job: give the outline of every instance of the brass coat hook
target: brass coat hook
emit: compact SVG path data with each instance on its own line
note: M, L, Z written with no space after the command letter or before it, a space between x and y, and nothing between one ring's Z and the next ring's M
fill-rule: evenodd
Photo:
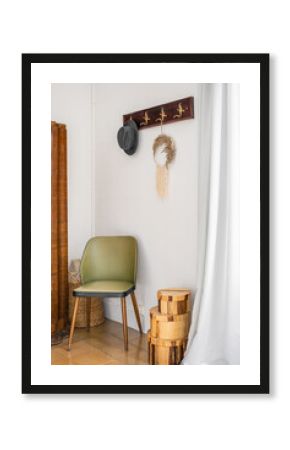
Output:
M140 122L140 126L144 126L147 125L150 120L151 120L147 112L148 111L146 111L143 117L144 121L145 122Z
M166 115L164 109L162 106L161 111L159 115L162 117L156 119L156 122L160 121L161 123L162 124L164 120L167 116L167 113Z
M183 114L185 111L185 109L183 109L182 104L183 103L179 103L178 106L177 110L178 114L174 115L173 118L181 118Z

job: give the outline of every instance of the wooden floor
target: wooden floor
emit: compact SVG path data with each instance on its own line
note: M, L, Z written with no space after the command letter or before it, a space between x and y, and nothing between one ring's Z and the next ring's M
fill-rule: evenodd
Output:
M145 334L140 335L139 332L129 327L129 350L126 352L124 348L122 328L122 324L107 320L103 324L97 327L90 328L90 330L84 329L75 329L74 338L71 351L67 351L67 338L63 343L52 346L51 357L51 365L144 365L148 364L147 357L147 340Z

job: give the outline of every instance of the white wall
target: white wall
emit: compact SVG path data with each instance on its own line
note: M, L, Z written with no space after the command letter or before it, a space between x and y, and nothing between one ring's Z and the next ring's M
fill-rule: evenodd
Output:
M66 124L68 135L68 246L69 260L76 258L80 258L86 241L90 238L94 226L92 221L94 205L92 202L92 186L93 182L92 159L91 93L91 84L52 84L51 91L51 117L54 121Z
M176 145L176 158L169 168L169 197L161 200L157 194L155 186L155 174L156 168L152 154L152 145L155 138L160 132L159 126L139 131L139 145L137 151L133 156L128 156L117 144L117 132L122 124L122 115L137 110L193 95L195 102L195 109L198 109L198 101L199 85L189 84L95 84L93 88L94 96L94 113L96 156L95 188L96 202L95 206L96 216L95 235L134 235L139 241L139 263L136 293L141 312L145 319L145 329L149 329L149 318L148 309L156 303L156 291L163 287L188 287L194 290L196 281L197 227L197 184L198 152L198 119L190 120L164 126L163 131L174 138ZM105 302L107 316L115 320L121 320L120 303L113 298ZM129 310L128 318L130 326L136 327L135 321L130 302L128 302Z
M163 131L173 137L176 144L176 158L169 168L169 194L167 199L160 199L157 194L155 185L156 171L152 150L153 141L160 132L160 127L139 131L139 145L137 151L133 156L128 156L117 144L117 133L122 123L122 114L193 95L196 109L198 111L199 85L185 84L52 84L52 120L66 124L68 132L68 213L69 259L80 258L86 241L93 235L133 235L138 239L139 251L137 286L136 293L145 330L149 328L149 308L156 304L156 291L163 287L188 287L194 290L196 282L197 254L197 216L198 118L164 126ZM117 298L104 301L106 316L114 320L121 321L121 309ZM128 321L130 326L137 328L131 302L128 300Z

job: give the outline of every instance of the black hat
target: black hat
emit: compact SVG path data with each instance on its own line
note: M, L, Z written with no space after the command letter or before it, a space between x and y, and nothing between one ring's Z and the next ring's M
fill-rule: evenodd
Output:
M119 129L117 136L118 143L121 148L129 155L133 155L135 152L137 148L138 142L138 128L136 124L133 120L128 120L124 125L124 126Z

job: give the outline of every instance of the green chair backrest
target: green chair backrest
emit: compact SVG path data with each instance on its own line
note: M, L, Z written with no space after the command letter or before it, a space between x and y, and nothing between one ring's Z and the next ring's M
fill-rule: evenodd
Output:
M93 281L107 280L114 281L129 281L135 284L137 268L137 242L135 238L130 236L108 236L106 237L98 236L92 238L87 242L81 261L80 268L81 282L82 284Z

